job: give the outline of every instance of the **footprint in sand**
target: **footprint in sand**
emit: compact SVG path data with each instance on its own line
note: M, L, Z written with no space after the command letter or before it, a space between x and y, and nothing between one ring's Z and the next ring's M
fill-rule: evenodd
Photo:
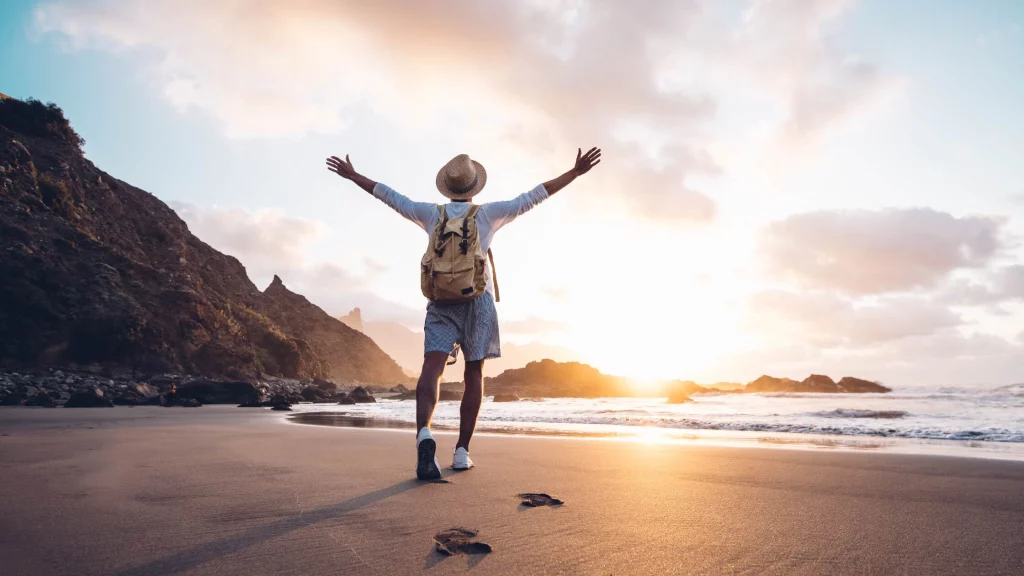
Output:
M488 544L471 540L477 536L477 532L461 528L452 528L443 531L434 536L434 541L437 552L450 556L458 554L483 554L490 553L492 550Z
M529 507L552 506L559 506L564 504L564 502L558 499L554 498L547 494L541 493L521 493L516 496L522 500L521 505Z

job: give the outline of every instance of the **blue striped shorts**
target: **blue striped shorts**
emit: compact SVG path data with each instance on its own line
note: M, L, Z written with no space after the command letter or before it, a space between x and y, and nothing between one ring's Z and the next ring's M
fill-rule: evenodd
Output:
M500 339L496 308L492 295L486 291L483 295L467 302L448 303L428 302L425 322L425 353L434 352L445 352L455 359L461 346L465 360L470 362L500 357Z

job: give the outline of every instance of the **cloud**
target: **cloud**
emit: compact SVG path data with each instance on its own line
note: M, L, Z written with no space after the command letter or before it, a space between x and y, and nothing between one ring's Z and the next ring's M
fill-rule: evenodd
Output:
M309 246L326 234L327 226L321 222L288 216L280 210L266 209L251 211L240 208L202 208L192 204L171 201L171 206L188 225L191 232L217 250L235 257L244 265L251 280L262 290L268 285L274 275L279 275L289 289L303 295L333 316L339 316L358 306L372 318L400 322L414 325L422 323L423 312L385 300L373 294L367 277L358 276L333 262L311 262L307 257ZM371 268L371 275L380 272Z
M856 3L848 0L754 0L749 5L737 37L737 50L753 75L775 93L786 114L780 135L784 141L793 144L814 138L829 126L852 113L893 84L895 79L882 73L872 64L842 52L830 34L835 24Z
M786 119L780 129L789 139L817 133L867 100L884 77L871 66L842 54L824 33L845 11L848 3L831 0L750 0L742 23L721 16L720 4L704 0L645 0L627 3L603 0L535 0L528 2L297 0L286 3L269 0L154 0L141 4L127 0L44 2L36 11L36 28L65 36L76 46L116 50L134 49L157 57L151 72L166 99L180 109L198 108L221 120L229 136L299 136L310 132L335 133L345 128L355 113L369 109L404 126L460 133L475 150L501 145L528 151L563 151L594 143L605 148L600 181L591 182L601 196L619 201L610 210L627 209L646 218L703 223L716 217L716 202L696 186L694 178L715 176L721 169L709 153L709 132L718 110L718 96L708 92L711 82L692 82L706 71L737 75L779 101Z
M515 320L502 323L502 327L510 333L529 335L542 335L565 331L567 327L563 322L551 319L535 317L530 317L523 320Z
M948 283L941 293L942 300L951 305L981 306L990 305L994 306L1005 302L1017 300L1024 300L1024 265L1009 265L987 271L982 282L976 282L962 278L956 279Z
M984 216L957 217L927 208L909 209L822 211L797 214L769 224L762 230L759 240L760 259L769 275L803 288L839 290L851 294L872 294L935 287L956 269L977 269L986 267L1005 245L1003 234L1004 219Z
M811 292L765 291L753 295L748 302L749 322L752 328L765 334L776 340L783 339L822 348L864 349L914 336L928 336L960 325L964 322L959 316L944 306L922 298L902 296L879 298L871 302L858 302L827 292Z

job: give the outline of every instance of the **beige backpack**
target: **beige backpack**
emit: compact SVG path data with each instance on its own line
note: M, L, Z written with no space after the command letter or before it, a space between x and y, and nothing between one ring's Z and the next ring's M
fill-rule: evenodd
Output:
M471 300L483 294L486 287L486 276L485 257L481 251L476 219L480 205L472 205L464 217L448 217L445 205L438 205L440 216L437 224L431 234L429 244L421 262L421 287L423 295L432 301L447 302L458 302ZM488 249L492 270L494 269L493 256ZM495 274L495 300L499 301Z

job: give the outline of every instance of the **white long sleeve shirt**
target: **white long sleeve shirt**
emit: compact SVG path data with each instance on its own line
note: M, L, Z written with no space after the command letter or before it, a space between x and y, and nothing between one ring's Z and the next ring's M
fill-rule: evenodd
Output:
M476 216L481 252L486 253L490 246L496 231L538 205L549 197L547 190L540 184L528 192L522 194L511 200L481 204ZM437 204L426 202L415 202L382 183L377 183L373 190L373 195L407 219L417 224L428 234L434 229L440 217L440 213ZM457 217L463 216L468 212L471 202L450 202L445 205L448 216ZM487 280L486 291L494 297L494 291L491 272L487 264L486 276Z

